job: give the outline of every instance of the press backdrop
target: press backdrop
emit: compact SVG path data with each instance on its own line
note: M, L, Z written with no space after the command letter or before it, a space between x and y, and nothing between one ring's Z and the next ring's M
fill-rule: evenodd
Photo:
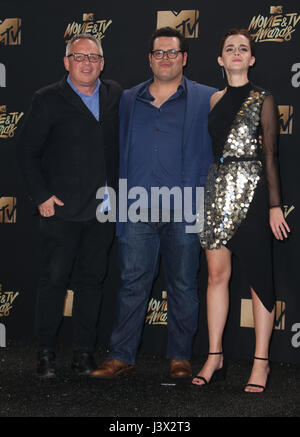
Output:
M292 231L287 242L274 242L274 264L277 302L276 319L271 347L271 359L284 362L300 362L300 349L299 234L300 138L299 126L300 116L300 5L298 0L281 1L279 5L272 2L255 0L239 2L234 0L201 2L192 0L153 1L143 2L135 1L97 0L73 1L1 0L0 19L0 346L4 347L10 341L35 341L34 330L37 282L39 267L38 220L25 196L15 156L16 141L34 91L61 78L64 74L63 59L66 43L75 33L89 32L102 39L105 57L105 69L102 77L116 79L125 89L151 77L147 56L149 37L155 28L167 25L176 27L188 37L190 45L189 60L184 74L190 79L219 88L225 87L221 72L216 61L221 37L231 26L249 28L255 41L257 62L250 79L256 84L272 92L278 104L281 127L279 151L282 191L285 215ZM230 286L230 312L224 340L224 350L233 357L248 359L253 355L254 333L249 291L239 275L235 258ZM162 270L154 285L145 322L141 350L156 354L164 354L167 335L167 298ZM110 266L105 286L99 329L99 347L107 347L114 319L115 300L119 285L117 246L115 242L110 257ZM205 259L202 255L199 277L199 292L201 304L199 319L199 331L195 339L194 355L204 355L207 351L207 326L205 312L205 297L207 274ZM66 294L66 305L60 337L61 342L71 342L72 290Z

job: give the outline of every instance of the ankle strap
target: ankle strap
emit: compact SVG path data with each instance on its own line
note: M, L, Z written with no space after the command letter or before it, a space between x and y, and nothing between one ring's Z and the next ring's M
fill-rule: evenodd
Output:
M270 359L268 358L263 358L254 356L254 359L261 360L269 361L268 360Z
M223 354L223 352L209 352L208 355L219 355Z

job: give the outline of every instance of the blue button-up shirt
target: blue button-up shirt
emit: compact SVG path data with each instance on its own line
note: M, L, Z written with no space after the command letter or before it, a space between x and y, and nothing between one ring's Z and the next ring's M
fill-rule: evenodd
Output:
M151 95L147 85L141 90L137 97L134 112L129 156L128 185L129 189L135 186L143 187L147 190L148 196L150 200L151 187L167 187L170 189L175 186L182 187L182 151L183 129L186 101L186 90L183 82L178 88L176 93L158 108L150 103L155 99ZM147 205L142 205L142 208L149 208L149 201ZM161 206L152 204L151 208Z
M84 103L92 113L97 120L99 121L99 115L100 111L99 102L99 97L100 79L98 79L96 87L92 95L90 96L83 93L78 90L73 84L71 80L69 74L67 80L68 83L71 87L80 97Z

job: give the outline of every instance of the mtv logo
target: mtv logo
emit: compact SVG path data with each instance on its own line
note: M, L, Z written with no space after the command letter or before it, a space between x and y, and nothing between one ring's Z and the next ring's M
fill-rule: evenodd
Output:
M63 316L66 317L72 317L73 301L74 294L72 290L67 290L67 292L65 298L65 302L63 312Z
M16 197L0 197L0 224L7 223L16 223Z
M241 299L241 309L240 326L248 328L254 328L254 322L252 306L252 299ZM275 317L274 330L285 330L285 318L286 306L285 302L277 301L275 305Z
M275 15L284 13L283 12L283 6L271 6L270 9L270 14Z
M6 46L7 45L20 45L21 43L21 19L17 18L8 18L3 21L0 20L0 45L2 44Z
M167 26L175 28L181 32L186 38L197 38L199 30L199 10L181 10L180 12L172 11L157 11L157 28L159 28Z
M283 205L284 211L284 216L285 218L296 208L292 205L290 208L288 205Z
M284 105L282 106L278 106L278 110L280 118L280 134L292 134L293 128L293 122L294 110L293 106L288 105Z
M84 13L83 16L83 22L89 22L94 21L94 14L92 13Z
M276 302L275 313L275 320L274 329L277 330L284 330L285 328L285 320L286 310L286 306L285 302L279 301Z
M0 63L0 87L6 87L6 69L4 64Z

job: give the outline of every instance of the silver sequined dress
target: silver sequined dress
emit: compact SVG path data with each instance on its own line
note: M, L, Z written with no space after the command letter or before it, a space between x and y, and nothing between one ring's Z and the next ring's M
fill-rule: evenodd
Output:
M224 245L238 258L243 274L248 284L252 286L267 309L271 311L274 304L274 293L272 269L272 235L269 223L269 207L280 205L280 196L278 172L276 153L276 144L278 128L278 117L277 108L273 98L268 92L249 83L241 87L227 87L227 91L221 99L213 108L209 116L209 127L215 160L210 169L207 180L205 194L205 207L204 228L200 235L200 241L203 248L208 249L217 249ZM263 135L263 146L259 145L258 136Z

